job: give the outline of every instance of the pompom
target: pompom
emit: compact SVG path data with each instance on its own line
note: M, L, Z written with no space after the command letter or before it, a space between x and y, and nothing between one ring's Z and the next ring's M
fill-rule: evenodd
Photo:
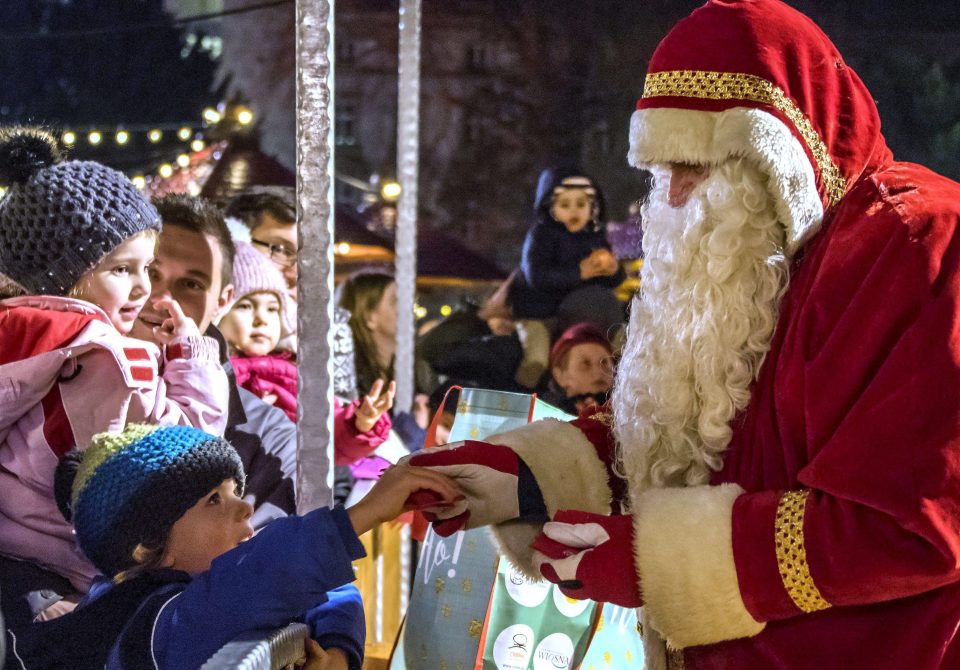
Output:
M251 243L251 236L250 227L238 218L230 216L226 216L225 220L232 239L235 242L242 242Z
M62 158L57 140L48 132L40 128L14 128L0 132L0 185L7 186L25 181L42 168L58 163Z
M68 522L72 522L72 489L79 468L83 460L83 452L75 448L67 453L59 462L54 474L54 492L57 505L62 515Z

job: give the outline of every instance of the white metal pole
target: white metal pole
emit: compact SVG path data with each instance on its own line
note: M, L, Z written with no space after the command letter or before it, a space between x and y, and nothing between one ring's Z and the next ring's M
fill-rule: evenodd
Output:
M398 410L407 411L412 407L414 387L414 306L416 283L416 238L418 197L420 80L421 24L421 0L400 0L399 25L398 157L398 180L402 188L398 206L398 215L396 229L396 274L398 302L397 345L395 364L397 387L395 403Z
M334 42L334 0L296 0L297 172L298 222L299 233L298 326L299 349L298 378L297 511L301 514L332 503L334 449L333 440L333 366L332 361L334 212L333 169L334 152L332 113L334 106L333 46Z

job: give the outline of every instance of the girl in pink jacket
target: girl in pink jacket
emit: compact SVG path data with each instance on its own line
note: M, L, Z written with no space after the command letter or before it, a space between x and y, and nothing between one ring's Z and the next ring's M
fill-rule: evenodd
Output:
M238 384L267 402L283 410L293 422L297 422L297 370L291 354L277 350L278 342L295 330L292 304L288 296L285 279L275 265L249 243L237 240L233 269L234 301L217 323L231 349L231 361ZM389 413L395 392L395 383L385 387L383 380L377 380L365 397L344 405L335 398L334 427L335 465L347 465L369 455L387 438L391 427Z
M55 506L54 472L59 459L73 448L87 446L95 433L120 430L129 422L193 426L220 436L225 428L229 394L228 379L218 361L217 342L202 336L195 322L184 315L176 301L163 300L171 317L156 330L163 347L127 336L152 291L146 270L152 261L161 221L155 209L122 174L95 162L61 161L54 138L35 128L0 131L0 183L10 188L0 204L0 272L21 288L23 296L0 301L0 575L3 579L4 606L31 591L27 584L21 594L9 592L10 559L32 563L67 578L79 594L85 592L97 571L77 547L71 529Z

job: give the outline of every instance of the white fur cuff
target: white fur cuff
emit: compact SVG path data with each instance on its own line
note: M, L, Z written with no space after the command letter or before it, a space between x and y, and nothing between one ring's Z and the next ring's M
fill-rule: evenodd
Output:
M515 451L531 470L541 490L548 513L552 517L559 509L571 509L607 515L611 514L612 494L608 480L607 470L590 441L575 425L554 419L544 419L515 430L486 438L487 442L506 446ZM531 577L540 579L529 545L540 532L540 525L516 521L497 525L492 529L501 550L516 567Z
M636 538L635 553L646 611L654 628L676 649L757 635L766 624L754 620L746 609L740 592L732 545L732 510L735 499L744 491L734 483L724 485L650 490L642 495L634 517Z
M486 438L487 442L506 446L512 449L530 468L542 492L548 513L551 517L560 509L571 509L602 514L610 514L612 497L606 468L588 439L575 425L555 419L544 419L518 429Z

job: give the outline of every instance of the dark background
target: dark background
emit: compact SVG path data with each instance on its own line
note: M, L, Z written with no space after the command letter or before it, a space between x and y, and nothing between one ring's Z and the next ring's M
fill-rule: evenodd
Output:
M420 179L436 192L422 213L426 225L453 233L506 268L514 262L527 223L537 172L553 162L576 162L595 175L607 193L611 218L624 219L630 204L643 194L644 177L626 165L628 120L642 87L647 58L668 27L701 3L681 0L423 0L425 53L432 39L460 21L472 21L496 48L511 46L510 66L493 65L484 72L453 72L425 56L423 76L460 76L458 99L438 101L425 96L423 104L457 105L476 123L457 140L448 162L433 162L429 145L422 148ZM0 27L0 124L38 122L57 127L140 127L191 120L231 91L256 104L264 95L254 79L241 77L225 56L239 53L277 63L271 78L293 77L293 2L273 9L290 20L290 41L279 44L247 35L241 51L224 48L224 57L197 38L220 31L227 42L235 16L201 25L176 23L169 11L177 2L157 0L6 0ZM876 97L886 138L898 159L921 162L953 178L960 178L960 3L929 0L899 2L892 0L796 0L792 4L818 22ZM393 31L383 45L395 40L396 1L337 0L337 44L378 29ZM78 143L74 155L94 157L133 173L172 159L169 144L150 145L137 136L122 150L108 141L96 149ZM338 147L338 171L361 180L390 168L357 158L358 152ZM268 138L272 127L292 128L292 99L283 112L258 116L258 125ZM293 168L290 145L265 148ZM381 54L386 77L397 66L395 52ZM342 64L343 82L364 74ZM250 4L254 0L225 0L225 9ZM392 145L381 164L396 160ZM338 97L342 69L338 64Z

